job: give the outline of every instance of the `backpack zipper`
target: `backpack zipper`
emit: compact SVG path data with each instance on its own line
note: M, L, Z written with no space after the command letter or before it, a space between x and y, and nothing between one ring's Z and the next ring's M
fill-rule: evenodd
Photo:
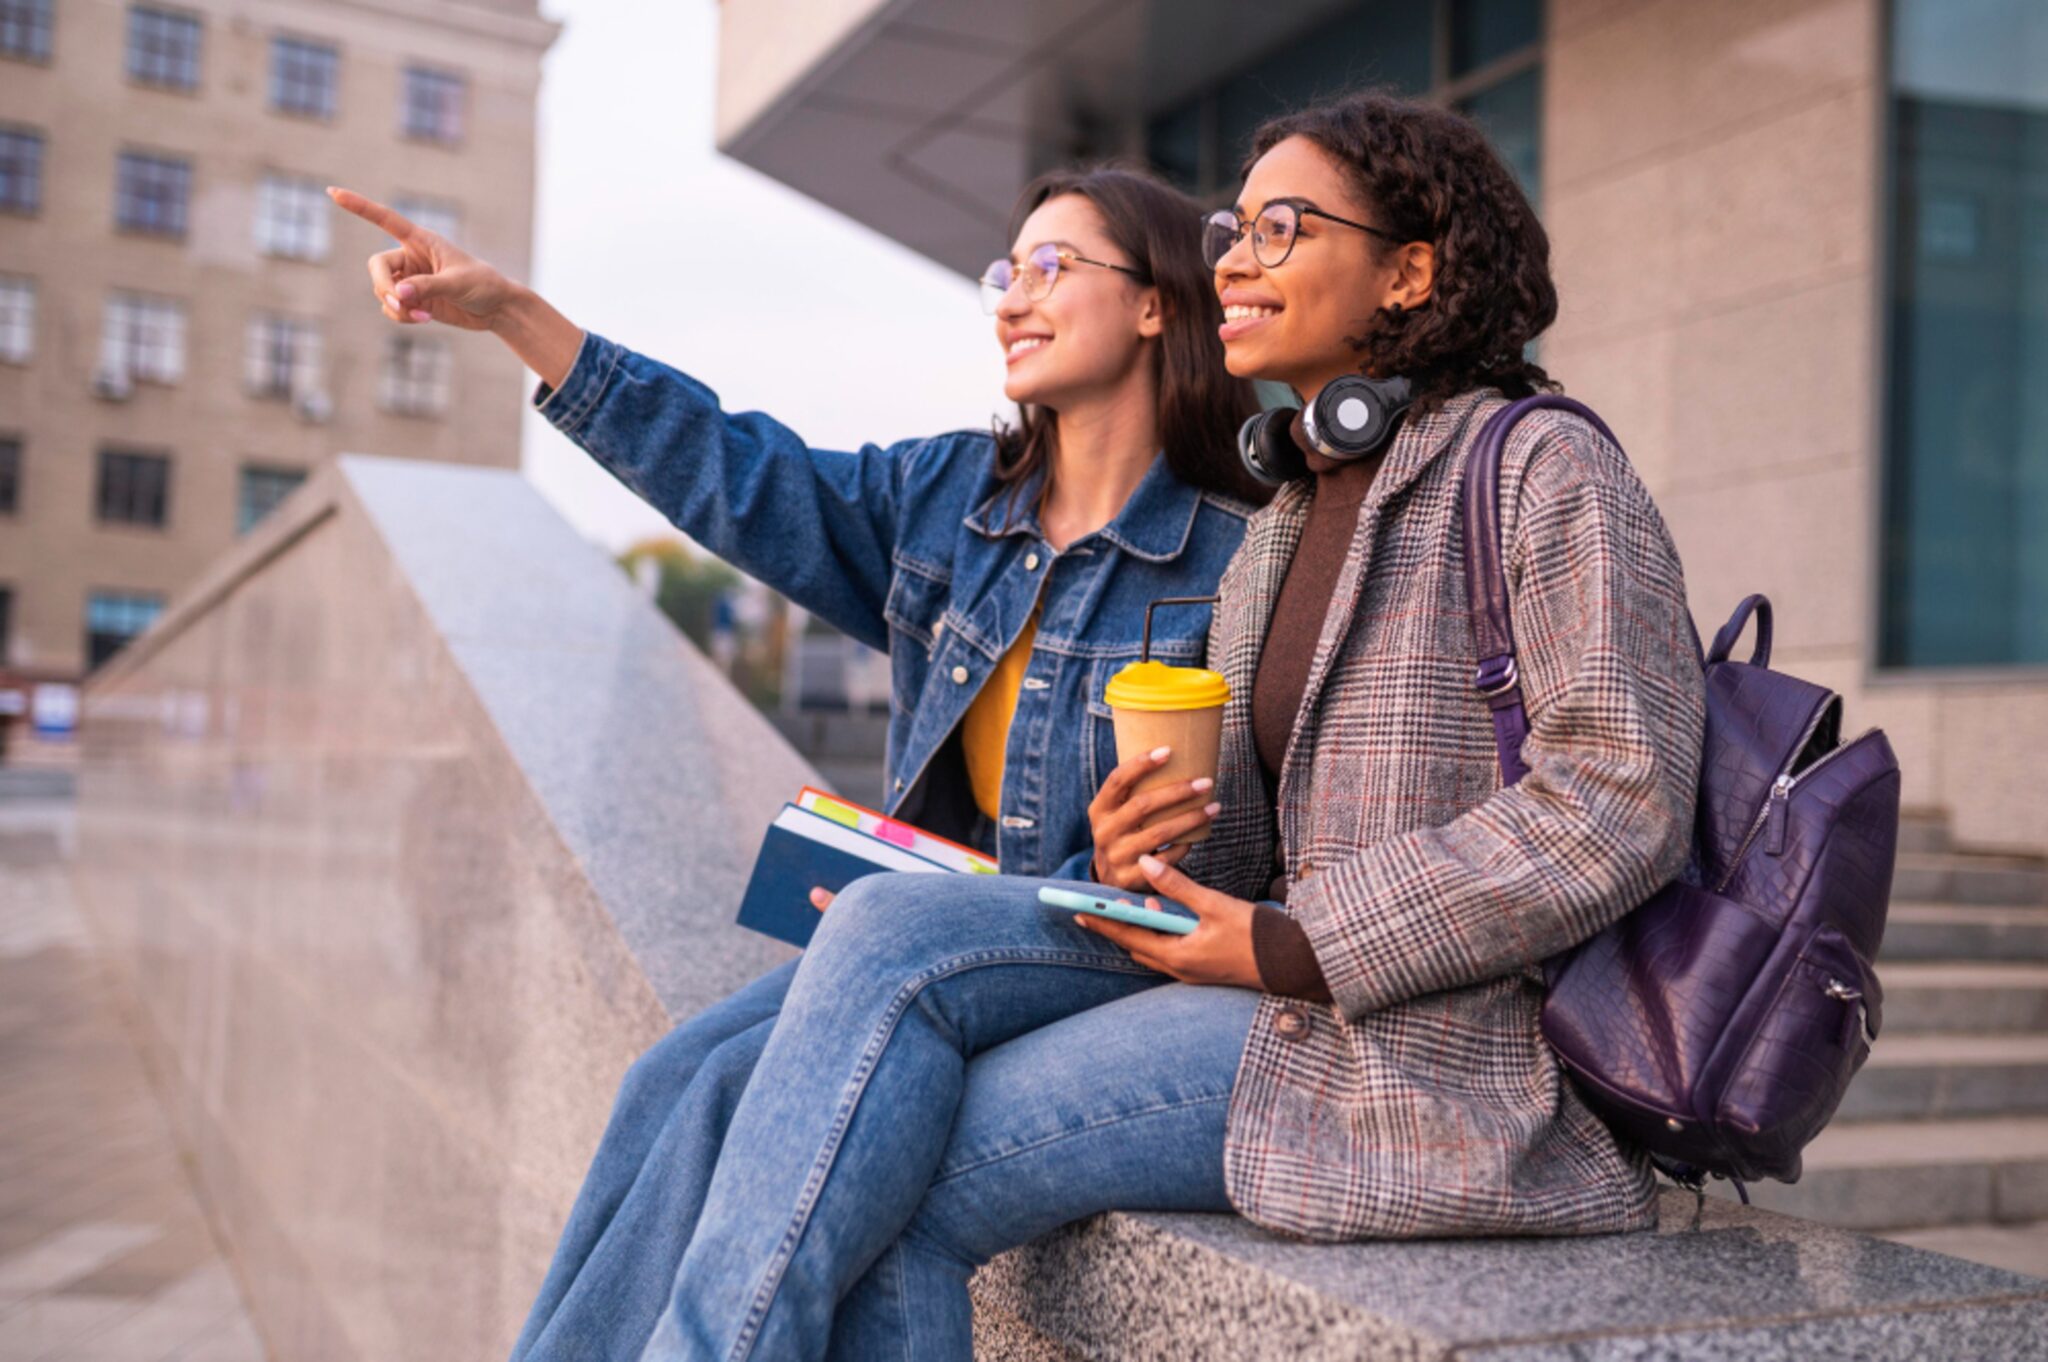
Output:
M1797 784L1871 731L1867 730L1853 739L1842 743L1812 763L1796 776L1789 772L1790 760L1796 760L1826 715L1830 705L1823 703L1817 710L1792 750L1793 756L1775 778L1763 807L1759 810L1715 892L1723 892L1734 877L1758 835L1770 823L1772 835L1766 849L1768 854L1779 855L1784 851L1789 797Z

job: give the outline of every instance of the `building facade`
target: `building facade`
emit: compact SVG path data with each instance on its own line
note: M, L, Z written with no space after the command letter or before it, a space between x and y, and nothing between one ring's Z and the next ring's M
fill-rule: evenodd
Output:
M522 277L530 256L539 62L558 30L530 0L268 0L0 0L0 699L61 690L150 623L164 603L331 453L345 450L517 466L521 371L502 351L390 328L366 293L363 261L389 241L331 208L323 187L339 182L392 203Z
M1696 620L1709 637L1747 592L1768 593L1778 614L1774 662L1845 693L1850 729L1885 727L1901 757L1908 804L1946 810L1963 840L1989 846L2048 846L2048 810L2035 756L2048 742L2048 231L2048 10L2029 0L1274 0L1049 0L1001 7L962 0L727 0L722 9L718 137L729 154L970 275L999 253L1013 195L1034 173L1076 157L1143 156L1205 200L1230 201L1247 133L1271 112L1364 84L1382 85L1463 108L1485 127L1528 188L1550 231L1562 310L1539 355L1553 375L1608 417L1661 506L1682 551Z

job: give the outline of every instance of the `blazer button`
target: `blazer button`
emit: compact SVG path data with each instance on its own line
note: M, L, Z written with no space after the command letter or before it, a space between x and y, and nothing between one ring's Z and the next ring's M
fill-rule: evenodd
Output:
M958 684L965 684L969 678L969 670L963 665L956 665L950 673L952 681Z
M1281 1009L1274 1021L1274 1029L1284 1039L1291 1042L1299 1042L1307 1037L1311 1028L1311 1022L1306 1010L1297 1005L1290 1004Z

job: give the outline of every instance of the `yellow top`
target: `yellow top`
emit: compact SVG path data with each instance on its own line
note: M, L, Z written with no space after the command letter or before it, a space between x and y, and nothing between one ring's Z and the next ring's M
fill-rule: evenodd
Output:
M1029 664L1038 628L1039 612L1036 607L1021 633L998 663L962 720L962 745L971 788L977 807L991 819L999 818L1008 735L1023 680Z
M1104 700L1113 708L1135 711L1158 712L1195 710L1225 705L1230 695L1228 683L1215 671L1192 667L1176 667L1160 661L1143 661L1120 669L1107 685Z

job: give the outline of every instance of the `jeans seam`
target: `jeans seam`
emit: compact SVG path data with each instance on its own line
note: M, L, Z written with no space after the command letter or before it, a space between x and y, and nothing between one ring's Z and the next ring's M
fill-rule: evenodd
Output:
M986 964L1074 964L1116 973L1145 974L1156 972L1131 960L1089 952L1059 949L1018 952L1010 949L990 948L942 960L901 985L885 1010L845 1089L822 1148L799 1194L797 1207L763 1274L747 1314L727 1356L730 1362L744 1362L751 1357L753 1344L796 1247L808 1225L808 1221L867 1082L898 1021L918 994L932 983Z
M1123 1112L1049 1135L1045 1137L979 1160L935 1177L930 1186L934 1189L953 1180L1062 1141L1108 1127L1154 1115L1201 1105L1227 1103L1232 1095L1228 1092L1159 1103L1142 1109Z

